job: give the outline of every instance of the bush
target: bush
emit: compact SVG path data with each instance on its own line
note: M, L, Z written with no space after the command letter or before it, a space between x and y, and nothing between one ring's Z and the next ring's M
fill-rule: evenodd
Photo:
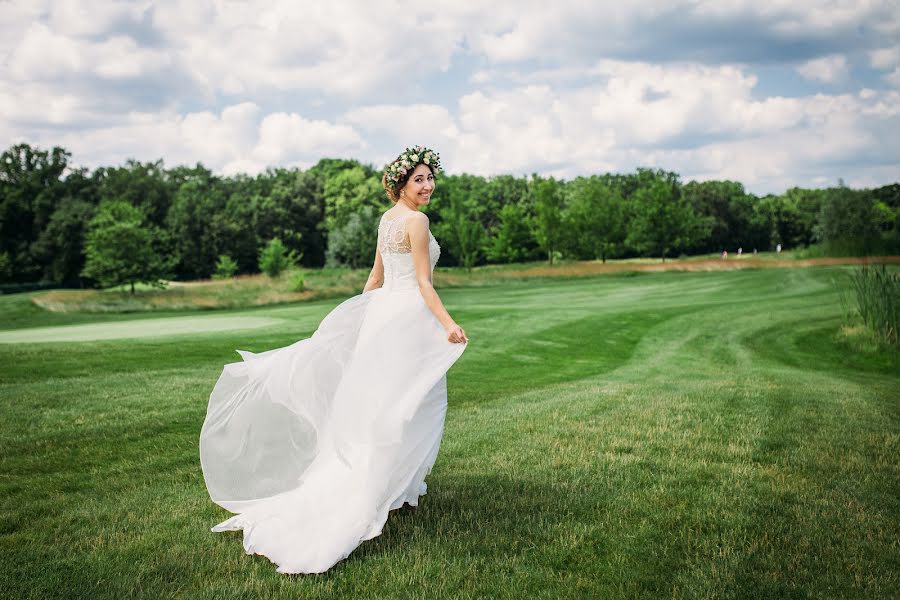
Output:
M865 265L851 274L852 287L856 300L858 314L866 326L875 333L881 342L890 345L898 345L898 320L900 320L900 275L887 270L886 265L872 266Z
M332 267L339 266L348 266L352 268L363 268L371 265L375 253L377 241L377 231L380 215L372 206L365 206L349 216L343 225L337 227L329 232L328 246L326 254L326 266Z
M259 267L262 272L273 278L277 277L288 268L295 265L297 258L294 252L288 252L286 248L279 238L273 238L260 253L259 258Z
M289 287L292 292L300 292L305 290L305 272L299 269L290 273Z
M238 269L237 263L228 255L219 255L213 276L213 279L225 279L234 277Z

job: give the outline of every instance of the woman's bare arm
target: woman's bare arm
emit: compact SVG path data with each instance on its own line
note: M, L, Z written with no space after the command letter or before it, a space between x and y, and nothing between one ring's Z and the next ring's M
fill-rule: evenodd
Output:
M458 326L448 313L433 286L429 251L428 218L424 213L418 213L407 218L407 231L410 241L413 261L419 289L426 304L447 332L449 342L465 342L469 340L460 326Z
M376 248L374 263L366 283L363 290L364 293L380 287L383 285L384 271L381 255L378 249Z

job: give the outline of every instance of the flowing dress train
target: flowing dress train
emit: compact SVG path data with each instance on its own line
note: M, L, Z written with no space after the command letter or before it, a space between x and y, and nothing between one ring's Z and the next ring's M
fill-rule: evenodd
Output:
M243 530L244 551L264 555L277 565L279 573L320 573L347 556L363 541L379 535L390 511L407 503L417 506L419 496L426 493L425 479L434 464L442 437L447 404L446 373L464 351L466 343L451 343L419 291L405 226L409 214L392 220L384 214L378 226L378 247L384 266L384 286L350 298L328 313L312 336L285 347L261 353L238 351L243 360L225 366L210 395L207 415L200 434L200 461L211 500L235 515L213 527L212 531ZM432 272L440 254L440 246L429 231L429 254Z

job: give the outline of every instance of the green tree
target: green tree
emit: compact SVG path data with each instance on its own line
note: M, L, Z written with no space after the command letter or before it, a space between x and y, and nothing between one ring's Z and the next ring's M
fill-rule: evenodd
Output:
M755 198L746 193L742 184L732 181L706 181L704 182L690 182L682 187L682 194L697 215L707 220L710 228L709 236L692 245L689 250L696 253L717 252L724 250L733 250L739 247L753 248L767 245L768 232L756 226L754 222L754 212Z
M178 189L167 218L168 228L177 262L177 275L183 279L209 278L214 270L217 258L220 254L229 252L230 248L218 246L217 239L222 237L216 229L216 216L224 211L227 199L219 180L212 178L199 177L184 181Z
M799 225L800 215L796 205L791 197L783 195L768 195L760 199L755 207L754 224L761 230L767 232L764 247L771 249L780 243L783 248L794 247L801 245L803 237L802 229Z
M52 215L49 221L32 248L34 256L43 264L43 280L56 283L72 285L78 282L85 263L85 239L89 224L95 213L96 206L83 200L66 198Z
M443 211L443 219L440 224L436 226L436 230L444 243L465 268L470 271L480 258L485 236L484 227L475 215L473 208L474 203L457 200L448 208Z
M377 176L372 172L360 166L355 166L351 168L342 170L326 179L324 187L325 215L325 225L329 233L346 224L351 215L356 214L364 207L382 208L385 203L385 193Z
M279 238L273 238L260 253L259 258L259 267L261 271L270 277L274 278L280 276L282 272L296 265L297 259L296 255L288 250Z
M852 190L841 183L838 187L828 189L822 202L817 234L830 254L869 255L880 246L880 232L878 215L873 197L865 191Z
M808 246L816 240L816 228L821 210L821 206L827 191L819 189L806 189L795 187L787 190L784 194L785 199L793 207L795 223L794 244L800 246Z
M620 251L626 235L624 203L618 191L598 177L578 177L566 186L569 199L563 217L565 236L565 245L568 252L579 259L601 259L605 263L608 258L614 256Z
M524 208L517 204L506 204L499 212L499 222L485 244L485 256L491 261L511 263L526 260L530 255L532 250L536 245L531 232L528 216Z
M173 198L174 186L170 185L162 160L144 163L129 159L123 166L99 168L96 173L101 201L125 201L140 209L144 214L148 223L163 228Z
M71 154L58 146L47 152L25 144L17 144L0 154L0 254L8 257L5 281L36 281L44 270L39 256L35 256L32 244L37 241L65 194L63 177Z
M256 196L254 201L257 236L258 240L266 240L278 237L288 249L303 257L306 266L321 266L324 259L325 231L323 223L324 213L324 177L313 171L300 171L293 169L271 169L267 173L271 187L267 193Z
M161 231L152 225L144 224L143 212L126 202L110 201L101 204L95 217L91 220L86 241L86 264L81 274L97 281L104 287L130 284L132 295L135 291L134 283L145 283L160 287L165 286L161 279L168 278L172 263L164 258L160 248Z
M381 213L371 206L362 206L356 212L349 215L344 224L339 226L330 233L326 255L326 265L331 266L344 265L353 268L364 268L371 265L374 257L377 243L377 229Z
M695 243L709 234L709 223L697 216L680 194L677 185L663 178L658 178L652 183L637 190L634 195L633 202L634 211L627 240L630 245L649 256L661 256L663 261L671 253L679 251Z
M532 222L533 230L533 235L539 246L546 254L551 265L553 264L554 253L560 249L563 235L563 196L560 189L560 183L553 178L545 179L533 175L530 185L530 192L534 214Z

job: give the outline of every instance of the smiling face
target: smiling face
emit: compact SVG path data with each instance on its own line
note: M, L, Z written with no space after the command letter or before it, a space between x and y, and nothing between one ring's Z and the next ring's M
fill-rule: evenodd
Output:
M401 200L405 201L412 208L428 204L435 187L435 181L434 176L430 168L424 164L417 165L407 182L401 190Z

